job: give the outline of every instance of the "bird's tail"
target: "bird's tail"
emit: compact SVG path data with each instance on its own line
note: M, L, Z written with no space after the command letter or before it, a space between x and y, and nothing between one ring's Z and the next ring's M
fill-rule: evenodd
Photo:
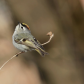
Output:
M39 48L34 49L42 56L44 56L48 54L47 52L39 47Z

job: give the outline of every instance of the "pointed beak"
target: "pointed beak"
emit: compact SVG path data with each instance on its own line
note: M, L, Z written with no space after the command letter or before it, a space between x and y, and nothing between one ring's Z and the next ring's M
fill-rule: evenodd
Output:
M20 22L18 22L19 28L20 26Z
M20 22L18 22L19 26L20 28Z

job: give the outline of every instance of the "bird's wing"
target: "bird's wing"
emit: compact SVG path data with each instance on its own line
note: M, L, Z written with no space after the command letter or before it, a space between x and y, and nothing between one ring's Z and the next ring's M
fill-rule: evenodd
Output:
M34 37L34 41L33 39L35 45L38 47L42 48L43 49L44 49L40 42L35 38Z
M19 35L21 34L17 35L19 34L15 35L14 39L16 43L17 42L19 44L25 45L32 49L36 50L41 56L43 56L49 53L45 52L45 51L43 47L39 41L35 39L32 35L27 36L29 35L26 36L28 37L24 36L24 37L26 38L22 38L23 36L20 36L23 34ZM19 37L19 38L18 39L18 37Z
M36 48L36 43L33 39L33 36L26 33L19 33L21 34L16 34L14 37L14 41L18 44L22 44L32 48ZM23 37L24 37L24 38L23 39Z
M16 34L14 37L15 42L17 42L19 44L23 44L29 47L35 48L40 47L42 49L44 49L40 42L32 35L30 35L27 33L19 33L21 34ZM24 38L23 39L23 37L24 37Z

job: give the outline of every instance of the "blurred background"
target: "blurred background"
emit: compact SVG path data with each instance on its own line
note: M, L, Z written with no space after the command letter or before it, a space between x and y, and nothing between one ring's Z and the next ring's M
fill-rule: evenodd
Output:
M49 37L45 35L50 31L52 31L54 33L54 37L50 43L46 45L44 45L45 50L50 54L44 57L41 57L38 53L34 51L25 53L17 57L16 57L7 63L0 71L0 84L84 84L84 0L0 0L0 66L3 66L1 65L15 54L19 52L19 50L14 47L12 43L12 35L14 31L15 27L18 23L19 22L23 22L28 24L33 35L42 43L46 42L49 38Z

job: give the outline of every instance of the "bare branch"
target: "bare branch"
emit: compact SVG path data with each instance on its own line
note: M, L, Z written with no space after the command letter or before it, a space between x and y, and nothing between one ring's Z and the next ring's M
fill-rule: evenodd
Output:
M21 54L25 52L20 52L18 53L17 54L13 56L3 64L0 68L0 70L11 60L15 57L16 57ZM54 35L54 34L51 33L53 32L48 32L47 35L50 36L50 39L46 42L40 45L44 45L50 42ZM21 44L26 44L27 46L27 42L20 41L23 43ZM28 43L29 43L29 42L28 41Z
M17 54L13 56L3 64L0 68L0 70L11 60L15 57L16 57L21 54L25 52L20 52L18 53Z
M46 42L40 45L43 45L48 44L51 40L53 38L54 34L51 33L53 32L48 32L47 35L50 36L50 39Z

